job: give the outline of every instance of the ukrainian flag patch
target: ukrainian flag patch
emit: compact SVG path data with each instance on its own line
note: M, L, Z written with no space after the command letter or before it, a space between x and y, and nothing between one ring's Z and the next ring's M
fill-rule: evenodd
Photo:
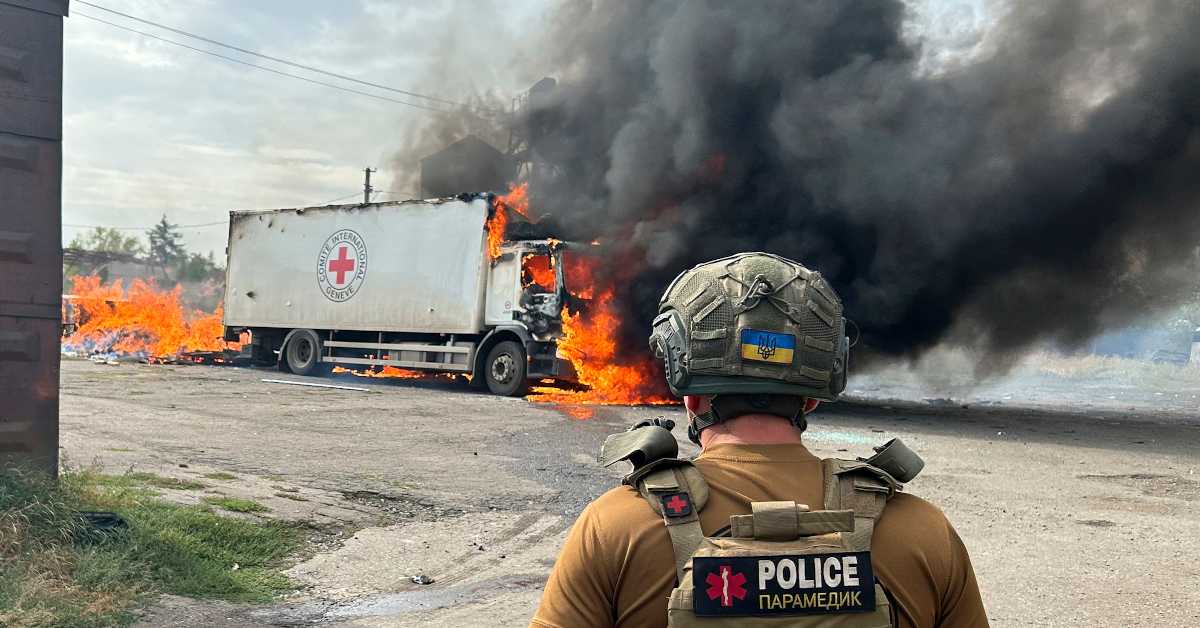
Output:
M741 333L741 355L744 360L750 360L780 364L791 364L796 344L794 335L751 329L743 329Z

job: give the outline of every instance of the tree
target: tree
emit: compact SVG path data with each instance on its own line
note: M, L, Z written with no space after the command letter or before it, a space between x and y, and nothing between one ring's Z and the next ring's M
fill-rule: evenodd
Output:
M78 235L70 242L69 247L88 251L120 253L138 256L145 254L145 247L136 235L125 236L119 229L102 227L94 227L92 231Z
M151 260L159 264L165 275L168 267L174 266L186 258L186 250L181 241L181 235L177 229L177 226L169 222L164 214L159 222L150 229L147 233L150 246L149 251Z
M177 280L198 282L210 279L220 274L221 269L216 263L212 251L205 256L195 252L180 260Z
M107 253L139 257L145 254L145 248L141 240L135 235L126 236L117 228L95 227L91 231L75 236L66 248L77 249L88 252ZM108 282L108 263L103 256L85 256L64 263L64 274L67 290L71 287L71 278L80 275L98 274L103 282Z

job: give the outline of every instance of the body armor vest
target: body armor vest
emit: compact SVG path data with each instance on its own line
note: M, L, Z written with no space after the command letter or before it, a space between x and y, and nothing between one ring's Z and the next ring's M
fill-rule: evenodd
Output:
M690 462L673 458L678 449L669 431L655 425L610 437L601 453L606 464L629 458L637 467L623 482L635 487L655 512L662 516L673 546L677 584L668 601L669 628L740 626L807 628L889 628L894 622L890 601L873 574L870 551L873 528L890 498L920 471L924 463L899 440L888 441L872 458L855 460L825 459L822 463L825 479L825 502L817 511L791 501L753 502L750 514L732 516L728 527L707 538L700 528L699 513L707 503L709 491L703 476Z

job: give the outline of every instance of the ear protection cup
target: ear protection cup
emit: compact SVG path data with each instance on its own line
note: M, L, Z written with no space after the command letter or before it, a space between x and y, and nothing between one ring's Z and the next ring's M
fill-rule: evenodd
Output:
M844 391L847 381L849 354L849 341L848 337L843 335L839 342L836 355L834 356L833 365L830 382L830 392L834 395L838 395Z
M664 362L664 368L668 384L674 394L682 396L681 389L686 388L691 379L687 366L687 345L686 329L676 310L669 310L657 316L652 323L652 332L649 342L652 353Z

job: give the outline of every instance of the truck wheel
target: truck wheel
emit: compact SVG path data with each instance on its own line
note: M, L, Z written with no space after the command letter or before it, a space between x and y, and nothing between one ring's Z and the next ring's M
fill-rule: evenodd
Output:
M527 361L524 349L519 343L512 341L504 341L495 345L490 351L484 365L484 375L489 390L495 394L505 396L519 396L524 394L527 388L526 376L527 372Z
M327 364L320 361L322 352L320 338L314 330L298 330L288 341L285 351L285 359L288 370L297 375L319 375L325 372Z

